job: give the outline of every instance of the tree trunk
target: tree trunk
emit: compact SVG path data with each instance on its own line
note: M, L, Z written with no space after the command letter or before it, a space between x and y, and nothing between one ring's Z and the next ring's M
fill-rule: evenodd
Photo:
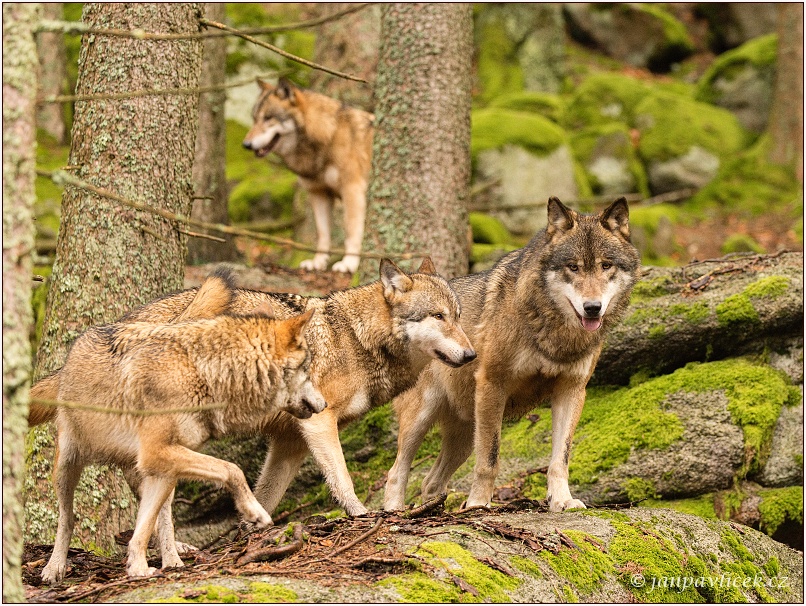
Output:
M193 201L192 218L209 223L229 224L228 207L228 194L225 170L226 150L226 128L225 113L226 91L222 90L201 95L199 101L199 126L196 140L195 159L193 167L194 194L201 197ZM194 264L217 261L229 261L239 258L232 236L214 232L214 236L226 239L224 243L204 238L191 237L188 242L188 262ZM205 39L204 46L200 86L224 85L226 78L226 37ZM225 22L225 5L221 3L204 3L205 18L218 22Z
M690 362L712 360L749 353L762 353L767 349L776 349L803 335L803 253L786 253L776 257L750 257L696 264L678 268L645 267L645 275L634 291L628 317L609 334L591 382L602 384L626 384L634 373L644 369L654 375L668 373Z
M803 4L778 3L778 54L776 76L770 120L768 130L772 139L772 147L769 158L773 163L791 166L795 169L799 181L803 183Z
M3 7L3 589L3 603L24 601L21 570L23 514L22 489L25 470L24 450L31 371L31 357L29 330L32 322L31 297L32 255L34 248L33 206L35 197L34 189L36 72L37 58L33 29L41 17L41 4L5 3Z
M40 95L44 97L59 95L63 93L66 80L66 55L63 34L42 32L38 34L37 45L39 59L40 79ZM53 137L59 144L64 144L66 140L66 131L64 115L64 105L60 103L48 103L40 106L37 116L37 126ZM63 3L44 3L43 8L43 18L50 20L63 20Z
M470 161L470 112L471 62L473 50L471 8L466 4L398 4L382 5L381 45L375 89L376 120L367 222L364 249L397 252L425 251L431 255L438 271L449 278L468 272L469 230L465 206L469 193ZM363 280L377 278L377 261L363 261L360 272Z
M381 6L371 5L357 12L350 14L335 21L323 24L318 27L314 50L314 61L322 65L372 81L376 72L380 39L380 20ZM371 87L346 80L321 71L313 71L311 75L311 88L319 92L338 99L348 105L358 107L372 112L374 108L373 92ZM353 6L348 3L324 3L316 6L321 16L332 15Z
M62 365L69 345L86 327L114 320L132 308L183 286L185 236L171 223L149 213L133 211L78 188L68 187L63 195L61 224L35 374L39 377ZM155 207L187 215L191 209L193 152L197 125L197 95L157 95L117 100L95 100L76 103L69 163L79 178ZM192 88L198 86L202 47L201 41L149 41L87 34L82 41L77 94L117 93L152 88ZM131 497L120 472L94 466L86 471L76 493L77 541L106 551L114 547L112 536L135 520ZM198 33L199 4L171 3L165 4L85 4L83 19L90 27L131 30L137 28L149 32ZM26 481L26 539L42 543L53 539L56 506L51 485L52 428L36 428L28 438L29 472Z

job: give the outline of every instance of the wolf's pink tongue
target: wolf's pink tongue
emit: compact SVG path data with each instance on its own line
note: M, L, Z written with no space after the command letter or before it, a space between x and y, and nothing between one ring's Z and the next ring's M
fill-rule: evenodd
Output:
M602 322L602 318L587 318L583 317L582 320L583 327L588 331L595 331L601 326Z

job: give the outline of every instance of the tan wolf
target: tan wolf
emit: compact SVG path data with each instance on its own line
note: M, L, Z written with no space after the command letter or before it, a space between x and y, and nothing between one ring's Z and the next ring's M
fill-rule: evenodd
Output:
M63 401L130 412L134 414L113 414L78 408L61 407L56 411L57 445L54 466L54 482L59 502L58 529L51 558L41 574L45 583L57 583L65 574L68 549L74 525L73 495L85 464L108 463L119 465L141 498L137 521L128 549L127 573L131 576L149 576L155 571L147 565L146 554L149 539L156 525L164 567L183 566L175 545L170 505L176 483L179 478L207 480L228 487L243 518L261 527L271 524L271 518L255 498L238 466L195 451L209 439L232 433L257 433L286 411L304 419L325 409L325 398L310 384L310 354L303 334L314 313L310 311L283 321L272 319L270 306L263 304L246 316L218 315L211 319L183 320L170 325L140 322L110 324L89 329L75 341L61 370L46 380L58 383L57 397ZM202 315L227 311L234 294L221 275L208 279L190 303L189 311ZM226 407L185 413L176 410L212 404L222 404ZM157 415L137 414L151 410L166 411Z
M345 257L332 266L333 271L354 273L359 265L366 210L366 193L370 168L374 116L362 110L345 106L333 98L297 87L282 77L276 87L258 79L261 92L253 111L253 125L242 144L261 158L272 151L281 158L289 169L299 176L299 182L306 191L312 207L317 231L317 250L328 251L331 245L331 215L335 197L343 201L345 217ZM301 268L311 270L326 270L329 254L318 251L312 260L302 261Z
M476 354L459 323L460 305L455 293L446 280L437 275L430 259L426 258L415 273L408 275L387 258L380 262L380 280L367 285L333 293L323 298L237 289L232 306L233 312L247 311L268 301L278 317L285 317L314 309L319 311L308 326L306 337L311 353L311 381L327 400L328 408L308 420L300 420L284 415L265 427L264 432L269 438L269 447L261 474L255 488L255 495L269 513L277 506L309 450L322 470L333 495L349 515L359 515L368 511L355 493L340 444L338 430L374 407L383 404L414 385L421 370L434 358L452 368L473 361ZM131 312L122 318L120 322L170 322L185 311L197 291L190 289L155 301ZM44 386L51 390L58 384L58 372ZM31 415L46 418L46 412L32 408ZM47 391L44 387L37 397L47 397Z
M523 248L506 255L490 270L450 281L462 302L462 325L479 353L476 362L454 371L432 363L423 371L415 387L397 398L393 403L400 422L397 458L387 478L384 506L387 510L402 509L412 460L428 429L436 422L441 426L442 446L438 459L423 481L421 497L425 500L445 491L450 477L475 448L476 462L467 507L490 505L498 469L502 419L520 417L541 403L551 403L552 448L548 471L547 496L552 512L585 506L571 495L568 484L568 465L572 438L584 404L586 386L596 364L607 331L624 316L639 269L639 255L630 241L627 203L623 197L597 215L583 215L565 207L556 197L548 200L548 225Z

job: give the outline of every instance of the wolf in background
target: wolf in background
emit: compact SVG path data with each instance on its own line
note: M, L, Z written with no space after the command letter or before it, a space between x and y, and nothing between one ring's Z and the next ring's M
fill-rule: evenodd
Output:
M476 362L455 370L431 363L421 374L416 386L396 399L394 406L399 419L398 454L386 483L384 507L388 510L402 510L411 463L428 429L436 422L441 426L442 446L438 459L421 484L424 501L446 490L449 479L474 449L476 460L467 507L489 506L498 469L502 419L520 417L540 403L551 402L552 448L548 471L547 497L552 511L584 507L584 503L572 497L568 484L568 467L572 438L585 401L585 388L594 369L607 331L624 316L633 285L638 280L640 260L637 250L630 242L627 200L621 198L597 215L580 214L564 206L557 198L548 200L548 225L523 248L506 255L491 270L451 280L464 309L461 323L479 354Z
M361 515L368 510L355 494L338 435L340 428L413 386L421 370L433 360L453 369L474 360L476 354L459 323L460 307L458 298L446 280L437 274L430 259L426 258L416 272L408 275L387 258L380 262L380 280L367 285L336 292L322 298L236 289L231 309L236 313L245 313L266 302L270 303L278 319L317 309L305 333L311 354L311 381L328 402L327 409L308 419L296 419L288 415L279 415L263 431L269 438L269 445L262 471L255 488L255 495L268 512L273 512L310 450L323 473L332 494L349 515ZM172 322L187 310L196 293L196 288L164 297L130 312L120 322ZM47 399L59 383L59 372L36 384L41 387L31 396ZM29 418L47 420L50 411L33 406Z
M354 273L359 265L366 210L366 194L371 160L374 116L362 110L345 106L333 98L297 87L282 77L276 87L258 79L261 92L253 111L253 125L242 144L260 158L274 151L288 168L299 176L299 182L306 191L313 210L317 233L317 251L328 251L331 245L331 216L335 197L343 201L345 217L345 257L332 266L333 271ZM309 270L326 270L329 255L325 252L317 252L312 260L303 261L299 267Z
M304 332L314 312L310 311L286 320L273 320L270 307L264 304L243 316L227 315L234 292L225 274L209 277L178 321L170 325L141 322L111 324L90 328L75 341L58 376L58 400L117 410L125 414L113 414L81 408L59 407L56 413L57 436L54 469L54 482L59 503L58 527L52 555L42 574L43 581L53 583L63 579L74 524L73 495L84 466L93 462L119 465L140 497L136 526L129 544L127 568L128 576L148 576L154 573L145 556L149 539L156 525L164 567L182 566L174 540L171 501L178 478L207 480L228 487L243 518L263 528L272 520L253 495L241 470L235 465L195 451L209 439L233 433L256 433L284 410L304 419L325 409L325 399L311 386L309 373L310 359ZM212 404L224 404L223 408L184 412L177 409L197 408ZM186 320L191 314L216 315L211 319ZM163 414L143 415L138 413L154 410Z

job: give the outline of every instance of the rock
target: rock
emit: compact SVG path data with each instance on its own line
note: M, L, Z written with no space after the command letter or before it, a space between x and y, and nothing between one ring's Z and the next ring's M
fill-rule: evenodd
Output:
M311 536L304 551L273 565L271 574L260 574L260 565L249 565L248 574L239 575L238 567L226 566L224 574L212 569L199 578L189 568L183 583L165 579L114 596L120 602L178 601L179 596L200 594L212 602L227 596L233 601L365 602L370 603L404 602L437 603L470 601L530 603L603 602L800 602L803 594L802 554L752 529L738 532L731 524L668 510L639 508L620 511L597 510L544 513L533 510L469 514L459 517L429 518L402 523L385 519L342 521L351 541L375 523L380 528L345 554L332 557L333 549ZM358 565L369 554L390 560L372 567ZM315 571L308 566L303 575L295 572L312 558L324 558ZM426 522L438 527L439 533L427 529Z
M803 412L802 389L801 385L801 400L798 405L784 408L776 423L772 439L769 457L761 472L756 479L761 484L765 486L778 487L802 484L803 480Z
M719 158L698 146L692 146L684 155L667 161L652 161L649 165L649 181L652 187L652 191L656 194L686 188L702 188L712 180L717 174L720 164Z
M633 146L628 127L624 123L614 122L588 128L574 134L571 138L572 146L576 157L585 168L594 193L601 195L620 195L633 192L640 192L648 196L647 178Z
M745 128L755 133L762 133L766 128L772 101L777 55L777 35L771 34L753 40L721 55L711 64L698 83L696 98L701 101L714 104L731 111Z
M776 32L777 14L777 6L772 3L698 3L697 10L710 22L710 46L715 52L720 53L738 46L754 38Z
M576 87L563 117L563 125L570 130L586 129L596 126L619 122L630 126L634 125L636 107L648 96L652 93L652 89L642 81L624 75L611 73L599 73L590 76Z
M615 59L637 67L644 67L656 72L670 71L672 65L682 60L692 53L694 46L684 26L671 14L658 5L638 4L625 4L564 3L563 10L571 36L578 41L593 47Z

